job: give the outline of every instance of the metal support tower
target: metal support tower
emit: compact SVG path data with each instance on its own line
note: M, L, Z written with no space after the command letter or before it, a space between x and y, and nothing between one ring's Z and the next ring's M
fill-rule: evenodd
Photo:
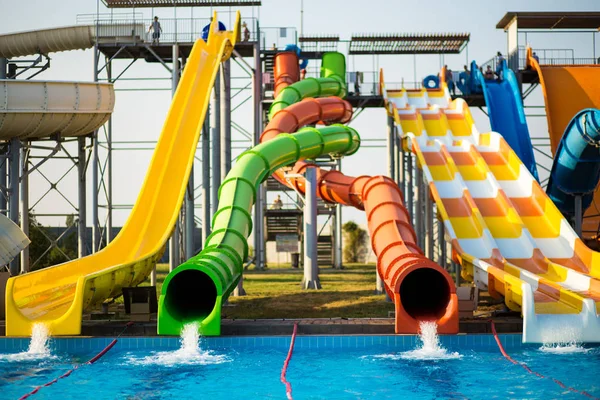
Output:
M86 248L86 231L87 227L86 222L86 213L87 209L86 204L86 165L87 167L86 158L86 137L80 137L77 139L78 147L77 172L78 180L78 224L77 222L78 230L78 257L80 258L87 255ZM22 195L24 198L29 196L22 190ZM25 175L22 180L25 181Z
M20 209L21 219L21 229L29 238L29 179L28 170L29 150L27 146L22 146L21 165L21 180L20 184L21 188ZM29 249L29 245L21 252L21 258L20 273L26 273L30 271Z
M263 129L262 112L262 68L260 54L260 37L258 37L254 47L254 57L255 65L253 75L253 91L254 113L253 147L260 143L260 136ZM263 229L264 211L264 195L262 183L257 190L255 209L254 233L255 249L255 268L260 270L265 268L265 242Z
M202 187L201 191L202 203L202 246L205 247L207 239L211 232L211 210L210 187L210 122L209 124L211 110L209 106L205 119L201 136L202 148Z
M20 152L21 144L18 139L11 139L10 144L9 182L8 194L9 210L9 217L14 223L19 224L19 192L20 188L19 181L21 167L20 160ZM10 270L11 276L16 276L19 272L19 258L14 258L10 264Z
M99 141L99 129L94 131L93 136L92 161L92 188L93 186L92 195L92 252L94 253L100 250L101 243L100 232L100 222L98 213L99 209L99 173L100 167L98 141ZM94 65L93 76L94 82L98 82L99 74L98 70L99 62L99 56L98 43L96 42L94 46ZM98 28L96 26L96 33L98 32Z
M218 192L221 182L221 160L220 138L221 132L221 103L220 74L217 73L214 85L213 95L211 103L212 112L210 120L211 122L211 164L212 168L211 177L211 213L214 217L218 209Z
M318 273L317 236L317 199L316 192L317 188L316 171L316 167L307 167L305 175L305 195L304 218L304 275L302 283L303 289L321 289Z
M343 269L342 238L342 205L338 203L335 207L335 215L334 238L334 268L339 269ZM341 158L337 160L337 170L341 172Z
M6 147L3 147L0 162L0 211L6 215L8 215L7 204L7 174L8 154L6 151ZM7 79L7 58L0 58L0 79Z

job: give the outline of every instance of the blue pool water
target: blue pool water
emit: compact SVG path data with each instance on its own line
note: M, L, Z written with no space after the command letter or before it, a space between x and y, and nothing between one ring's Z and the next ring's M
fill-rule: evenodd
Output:
M534 376L503 358L497 348L491 335L474 336L449 336L440 338L446 359L422 359L422 353L410 352L419 346L419 340L413 336L326 336L317 337L299 336L286 377L292 385L294 399L368 399L401 398L420 399L443 398L461 399L495 398L544 399L562 397L569 399L585 398L561 388L550 380ZM44 399L130 399L195 398L224 399L285 398L285 387L280 381L281 368L289 346L290 337L203 338L200 351L180 351L178 338L124 338L96 364L82 366L70 376L49 387L42 388L33 398ZM0 399L16 398L63 373L76 364L85 362L111 341L107 338L91 339L53 339L49 344L51 356L19 353L26 350L29 341L25 339L0 339ZM540 350L540 346L522 345L520 335L500 335L507 351L516 360L526 363L533 369L600 398L600 348L588 347L573 353L558 354Z

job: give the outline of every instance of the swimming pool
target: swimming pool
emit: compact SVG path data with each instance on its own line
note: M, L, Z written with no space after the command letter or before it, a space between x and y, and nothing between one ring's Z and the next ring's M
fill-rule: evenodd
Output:
M422 359L422 354L410 352L419 346L418 336L298 336L287 376L292 386L294 399L443 398L515 398L543 399L561 397L578 399L583 397L562 388L547 378L539 378L512 364L502 357L491 335L440 336L440 344L448 350L442 355L446 359ZM200 398L221 399L286 398L285 387L280 381L281 368L289 347L290 337L222 337L201 339L201 350L196 353L181 352L179 338L139 338L123 337L116 346L95 364L82 366L67 378L40 390L33 398L73 399L87 397L98 399L119 399ZM30 339L2 338L0 342L0 390L3 398L18 398L35 387L51 380L71 368L73 364L85 362L108 344L112 338L87 338L53 339L49 344L53 356L31 357L14 355L26 350ZM596 396L600 396L600 347L579 348L576 353L557 354L540 350L540 345L522 345L520 335L499 335L505 347L513 358L526 363L533 369Z

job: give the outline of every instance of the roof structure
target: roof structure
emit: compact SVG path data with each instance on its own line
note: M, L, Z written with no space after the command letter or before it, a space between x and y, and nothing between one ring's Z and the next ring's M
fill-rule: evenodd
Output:
M470 38L470 33L404 33L400 34L353 34L351 40L349 48L349 54L439 54L460 53L468 43Z
M507 12L500 21L496 25L496 29L507 29L511 22L516 18L518 22L518 29L550 29L554 30L561 29L592 29L596 30L600 28L600 12L591 12L588 11L584 12Z
M302 36L298 38L298 42L299 42L303 52L318 52L337 51L340 40L339 35L312 35L308 36Z
M261 0L102 0L103 4L108 8L128 8L171 7L206 7L233 6L237 7L246 6L261 6Z

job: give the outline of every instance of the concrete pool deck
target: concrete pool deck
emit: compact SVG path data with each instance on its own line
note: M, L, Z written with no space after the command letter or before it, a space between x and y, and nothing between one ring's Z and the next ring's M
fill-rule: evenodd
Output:
M298 333L302 335L387 335L394 334L394 318L307 318L303 319L223 319L222 324L222 336L290 335L295 322L299 322ZM84 320L82 327L82 336L115 336L122 332L129 319L119 319L117 320ZM490 318L474 318L460 320L460 333L467 334L482 334L491 333ZM514 316L493 317L498 333L522 333L522 319ZM125 331L124 336L157 336L156 322L155 317L150 322L136 322ZM0 336L5 336L5 321L0 321Z

